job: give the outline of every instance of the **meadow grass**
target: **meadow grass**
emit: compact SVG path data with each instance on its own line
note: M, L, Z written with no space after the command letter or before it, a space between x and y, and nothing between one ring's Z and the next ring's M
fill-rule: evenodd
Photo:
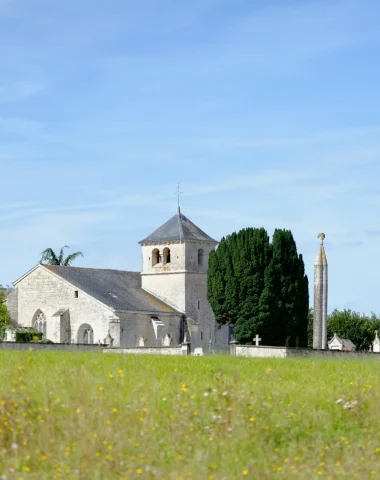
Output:
M172 479L268 479L320 477L329 478L374 478L380 475L380 406L379 363L371 360L251 359L224 357L177 357L105 355L100 353L15 352L0 352L0 479Z

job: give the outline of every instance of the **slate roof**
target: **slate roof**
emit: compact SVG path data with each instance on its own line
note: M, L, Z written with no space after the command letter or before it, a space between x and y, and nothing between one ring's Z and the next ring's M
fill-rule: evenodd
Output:
M338 337L336 333L335 333L333 337L329 342L328 340L328 344L332 343L335 339L339 341L342 345L344 347L351 347L356 348L355 344L349 339L345 339Z
M170 241L185 241L189 240L211 242L216 244L218 242L210 237L180 212L176 214L160 227L143 240L140 241L139 244L152 243L160 243Z
M146 292L141 287L141 276L139 272L135 272L105 269L99 269L42 265L43 267L56 274L74 286L111 308L120 311L137 311L153 313L180 313L160 300Z

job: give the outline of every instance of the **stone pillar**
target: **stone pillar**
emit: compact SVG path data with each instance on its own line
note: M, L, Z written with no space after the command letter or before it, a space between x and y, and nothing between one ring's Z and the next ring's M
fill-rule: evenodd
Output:
M236 356L236 345L240 343L235 339L234 338L229 342L230 348L230 356Z
M313 331L313 349L327 349L327 313L328 291L328 266L323 243L325 236L322 232L318 236L320 244L314 267L314 308Z

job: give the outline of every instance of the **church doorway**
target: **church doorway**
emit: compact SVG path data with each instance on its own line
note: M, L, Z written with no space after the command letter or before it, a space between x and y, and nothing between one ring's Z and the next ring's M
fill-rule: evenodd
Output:
M78 330L77 341L78 344L93 344L94 342L94 333L92 327L88 324L82 324L79 328Z

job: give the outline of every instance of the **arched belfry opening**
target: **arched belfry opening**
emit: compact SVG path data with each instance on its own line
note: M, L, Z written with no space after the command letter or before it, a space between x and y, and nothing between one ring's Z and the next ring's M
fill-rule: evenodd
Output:
M163 251L163 264L166 264L171 263L171 253L169 248L167 246Z
M198 252L198 266L204 266L204 253L203 249L199 249Z
M160 260L160 253L158 249L156 247L152 252L152 266L154 266L158 264Z

